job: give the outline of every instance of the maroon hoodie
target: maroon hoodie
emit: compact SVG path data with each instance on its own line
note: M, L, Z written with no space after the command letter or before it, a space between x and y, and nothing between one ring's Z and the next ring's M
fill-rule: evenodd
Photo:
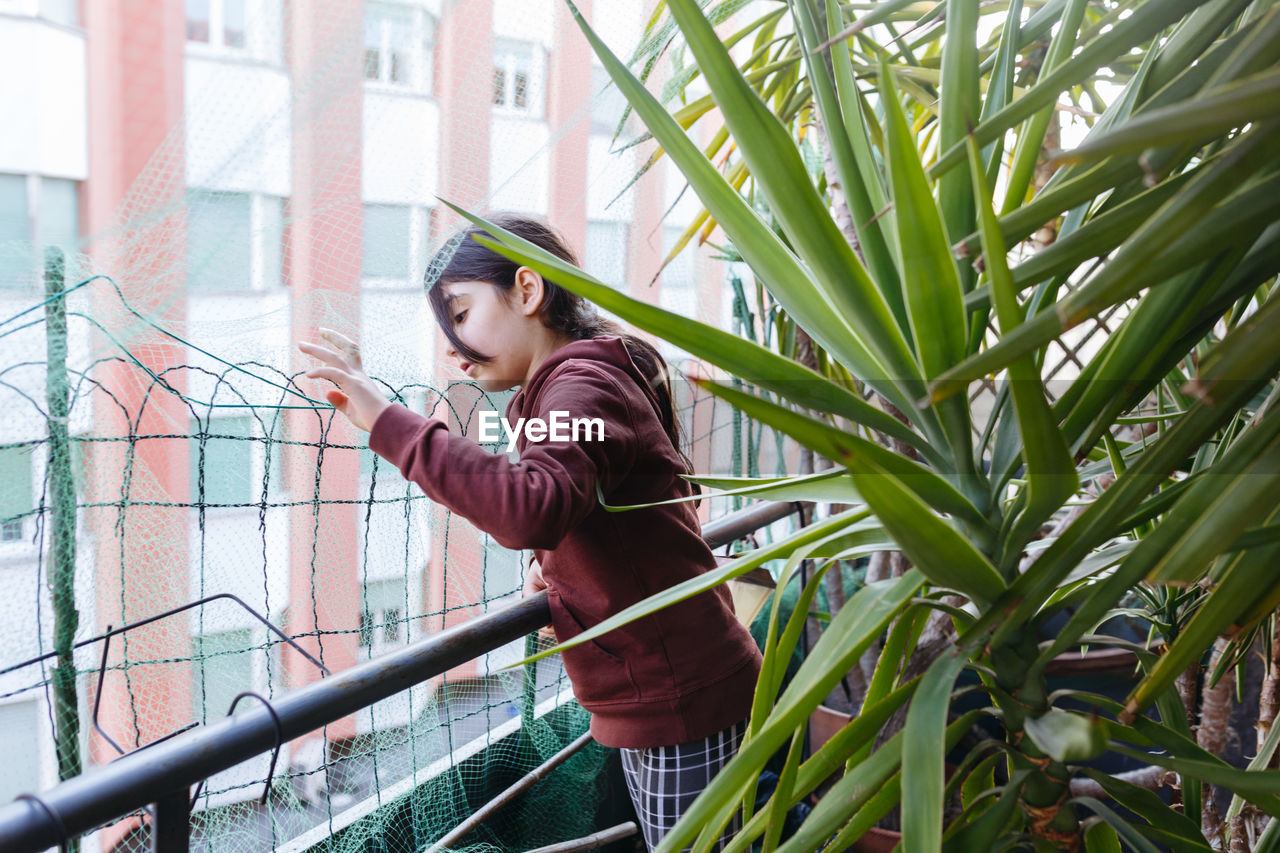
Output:
M533 550L547 582L553 627L562 642L648 596L715 567L715 557L701 537L696 510L689 502L611 513L598 506L595 482L610 505L645 503L692 495L682 462L662 426L656 396L618 336L572 342L551 354L507 405L506 418L514 426L519 418L540 418L550 424L556 410L569 419L601 418L604 440L527 440L520 430L518 463L449 432L443 420L424 417L396 404L386 408L372 427L368 444L435 500L466 518L507 548ZM728 590L722 585L561 653L579 704L592 712L591 732L606 746L638 748L677 744L703 738L748 717L761 656L748 631L735 619ZM503 448L507 431L498 428Z

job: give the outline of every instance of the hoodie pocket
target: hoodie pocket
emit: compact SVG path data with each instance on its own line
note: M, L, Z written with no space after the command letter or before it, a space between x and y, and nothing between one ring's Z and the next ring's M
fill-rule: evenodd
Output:
M635 681L630 667L624 658L610 651L595 640L588 640L580 645L564 650L561 657L576 697L585 707L589 704L605 704L636 701L640 696L640 691ZM548 589L548 600L557 637L563 643L587 630L553 589Z

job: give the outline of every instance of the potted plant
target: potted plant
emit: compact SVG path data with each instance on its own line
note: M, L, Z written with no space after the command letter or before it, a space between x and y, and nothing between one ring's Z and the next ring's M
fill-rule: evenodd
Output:
M1250 769L1234 768L1197 742L1177 682L1207 657L1220 676L1280 605L1280 390L1280 293L1280 132L1280 7L1262 0L1062 0L1037 4L887 0L853 21L862 4L791 0L722 40L699 2L667 0L671 20L711 92L701 114L721 117L735 149L719 168L685 133L693 104L674 117L582 21L583 30L619 88L755 275L836 366L839 378L626 295L485 222L491 246L775 398L715 380L701 385L839 466L758 486L760 498L817 497L849 506L697 580L659 594L576 638L577 643L769 561L785 559L779 586L808 558L828 563L895 549L910 567L865 585L842 606L781 696L775 689L808 610L772 623L748 740L659 849L703 848L739 808L747 814L730 851L844 849L893 808L901 808L904 850L1051 849L1210 849L1273 849L1280 837L1280 772L1266 769L1277 744L1269 735ZM1063 652L1107 644L1128 647L1142 664L1142 677L1124 701L1048 690L1046 669ZM1093 633L1140 584L1196 591L1203 599L1157 650ZM809 714L869 650L875 655L859 715L805 761L800 748ZM1051 395L1043 382L1045 354L1061 334L1119 305L1126 309L1116 328ZM1060 102L1083 91L1099 114L1089 135L1042 181L1034 173ZM1088 765L1109 752L1137 758L1177 785L1179 807ZM793 837L780 844L781 815L834 770L844 773ZM788 113L820 122L835 182L812 167ZM946 779L943 758L981 720L998 720L1001 738L980 741ZM753 814L755 776L777 749L789 754L770 803ZM975 411L965 390L990 375L1001 382L991 413ZM1241 805L1224 825L1208 814L1214 786L1239 794ZM867 37L877 23L912 28L884 45ZM1102 68L1123 87L1104 104L1095 86ZM754 35L756 51L742 63L726 47ZM838 182L851 218L842 230L831 193ZM1040 629L1066 607L1072 614L1052 637ZM896 713L904 727L879 743L875 738ZM989 42L977 37L989 15L1001 16ZM1056 234L1039 249L1024 242L1047 227ZM962 669L977 674L978 687L956 688ZM930 631L933 656L912 657ZM820 570L801 595L813 597Z

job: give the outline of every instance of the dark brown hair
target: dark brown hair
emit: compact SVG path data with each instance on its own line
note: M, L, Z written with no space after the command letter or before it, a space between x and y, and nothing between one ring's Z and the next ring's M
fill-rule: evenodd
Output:
M689 473L693 473L692 463L682 448L681 428L674 412L672 387L666 361L651 344L612 321L599 315L591 303L544 276L544 297L538 314L545 326L574 340L582 340L602 336L617 336L622 339L632 359L650 384L659 402L659 416L666 433ZM471 236L488 233L476 226L470 226L456 233L437 254L428 267L425 284L428 299L438 324L457 352L472 363L484 363L492 358L468 347L458 337L448 303L440 285L449 283L478 281L495 285L505 300L510 295L519 265L475 241ZM548 224L534 217L509 212L487 214L487 219L573 265L578 266L576 255L561 235Z

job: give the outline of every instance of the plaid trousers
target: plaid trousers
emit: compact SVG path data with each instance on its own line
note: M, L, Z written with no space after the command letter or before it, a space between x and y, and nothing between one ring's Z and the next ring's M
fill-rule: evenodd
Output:
M678 745L639 749L620 749L624 774L647 847L652 850L681 817L693 801L737 752L746 729L746 720L703 739ZM741 811L735 813L713 850L720 851L741 827Z

